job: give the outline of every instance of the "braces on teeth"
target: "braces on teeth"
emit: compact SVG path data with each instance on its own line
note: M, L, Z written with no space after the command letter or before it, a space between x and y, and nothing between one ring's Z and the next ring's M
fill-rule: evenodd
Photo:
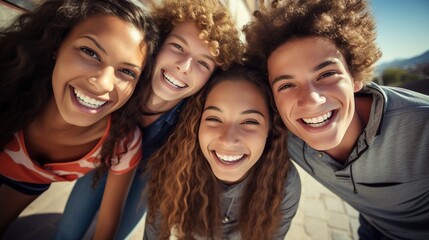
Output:
M106 103L106 101L100 101L92 98L84 94L80 91L76 89L74 89L74 92L77 98L78 102L84 106L95 109L100 107Z

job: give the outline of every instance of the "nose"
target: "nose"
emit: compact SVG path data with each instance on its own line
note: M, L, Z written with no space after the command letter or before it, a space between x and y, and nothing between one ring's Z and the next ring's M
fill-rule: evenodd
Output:
M316 107L326 102L326 97L322 95L320 90L316 87L309 84L308 85L303 87L300 92L298 103L301 106L305 107L314 106Z
M115 72L114 68L109 66L104 68L99 71L98 71L96 75L89 78L89 82L96 88L96 90L102 93L106 92L110 92L113 91L115 78Z
M192 59L191 57L188 57L182 60L177 62L176 66L178 70L184 73L186 73L190 71Z
M227 145L234 144L239 142L239 133L236 128L235 126L224 126L220 131L219 140L220 142L225 144Z

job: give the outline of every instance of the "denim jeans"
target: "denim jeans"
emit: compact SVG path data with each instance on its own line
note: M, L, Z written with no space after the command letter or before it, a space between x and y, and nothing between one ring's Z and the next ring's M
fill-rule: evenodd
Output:
M67 202L65 209L60 221L55 238L53 239L69 240L82 239L98 211L102 198L107 178L107 174L103 176L98 183L95 189L92 187L92 183L94 171L78 179L75 184ZM115 239L125 239L139 222L143 216L146 210L146 204L142 199L142 194L147 180L141 177L141 172L137 171L132 183L126 202L120 225L118 227Z
M386 237L375 228L360 214L359 217L360 226L358 230L358 232L359 240L388 240L390 239Z

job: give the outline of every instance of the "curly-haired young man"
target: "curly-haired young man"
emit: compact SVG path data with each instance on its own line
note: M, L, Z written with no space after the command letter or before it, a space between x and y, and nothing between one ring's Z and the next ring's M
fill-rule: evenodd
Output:
M429 96L399 88L380 86L371 82L374 65L381 55L375 44L375 23L365 0L292 1L277 1L255 13L255 19L244 28L248 45L246 57L249 62L258 64L267 74L279 113L289 131L288 148L291 158L316 179L359 211L361 225L358 232L360 239L429 239L429 158Z

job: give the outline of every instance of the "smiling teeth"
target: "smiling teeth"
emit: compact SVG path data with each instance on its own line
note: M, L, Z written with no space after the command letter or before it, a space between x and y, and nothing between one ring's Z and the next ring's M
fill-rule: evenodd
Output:
M303 121L309 125L315 127L320 127L326 124L328 119L330 119L332 115L332 111L329 112L317 117L311 118L302 118Z
M236 161L242 158L243 158L244 154L238 155L230 155L232 156L227 155L223 155L219 154L217 152L215 153L217 157L223 161L229 162Z
M164 71L163 75L166 80L170 83L176 87L181 88L187 87L187 85L182 83L182 82L178 80L171 75L165 72Z
M81 91L75 88L74 91L75 94L79 103L84 106L89 108L96 109L100 107L106 103L108 101L101 101L90 97L86 95Z

